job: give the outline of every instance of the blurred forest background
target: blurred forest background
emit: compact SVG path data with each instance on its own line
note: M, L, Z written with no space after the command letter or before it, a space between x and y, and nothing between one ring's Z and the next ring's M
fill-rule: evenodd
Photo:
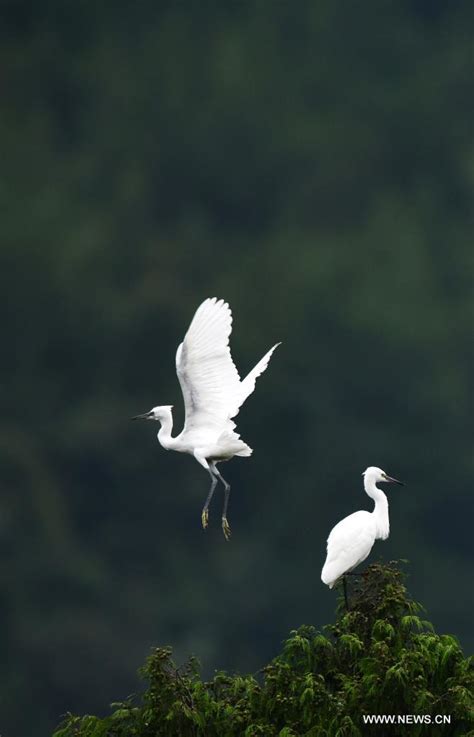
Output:
M361 472L372 463L407 482L405 489L390 491L392 536L371 557L410 559L409 587L439 630L456 634L467 649L472 646L472 457L470 453L469 334L472 324L471 268L473 148L472 2L452 0L249 2L166 2L112 3L6 0L1 5L1 185L0 308L2 313L0 555L0 732L7 737L44 737L65 711L106 713L109 702L138 689L136 671L152 645L172 644L177 660L196 653L208 674L218 667L254 671L276 653L291 627L330 622L336 596L319 582L328 530L340 517L372 504L363 494ZM251 460L237 459L224 468L233 486L229 516L234 538L226 544L220 528L221 498L216 497L207 533L199 526L209 478L193 459L162 451L156 440L157 426L129 422L129 417L161 403L174 403L178 430L184 413L173 358L196 307L207 295L228 299L234 313L233 355L243 375L276 340L284 341L239 417L239 432L255 451Z

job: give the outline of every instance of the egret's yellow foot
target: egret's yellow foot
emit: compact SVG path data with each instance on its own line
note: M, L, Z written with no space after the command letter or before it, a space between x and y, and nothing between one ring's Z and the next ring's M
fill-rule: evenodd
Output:
M203 509L201 517L202 526L204 530L207 528L208 524L208 518L209 516L208 511L207 509Z
M222 517L222 527L223 533L227 541L229 541L231 536L231 530L226 517Z

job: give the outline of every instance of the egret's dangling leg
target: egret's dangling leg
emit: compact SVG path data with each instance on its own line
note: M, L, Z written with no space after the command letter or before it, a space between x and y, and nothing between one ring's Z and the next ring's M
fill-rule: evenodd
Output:
M222 529L227 542L230 538L231 534L231 530L227 520L227 512L230 493L230 485L223 477L218 470L215 463L211 465L212 470L224 486L224 502L222 514Z
M211 477L211 486L203 508L201 516L202 525L203 529L206 529L208 525L208 518L209 514L208 512L208 508L213 496L215 488L217 484L217 479L210 468L208 470Z
M343 587L346 610L349 611L349 607L347 594L346 575L345 573L342 578L343 578Z

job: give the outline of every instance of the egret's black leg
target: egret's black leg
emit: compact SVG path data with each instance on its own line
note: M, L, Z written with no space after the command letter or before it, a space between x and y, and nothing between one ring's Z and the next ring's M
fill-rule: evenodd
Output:
M209 473L211 477L211 486L203 508L201 517L202 525L203 529L206 529L208 525L208 508L213 496L215 488L217 484L217 479L211 469L209 469Z
M349 611L349 607L347 593L346 574L344 574L343 577L343 584L344 596L346 608L347 611Z
M230 527L227 520L227 512L230 494L230 485L223 477L220 473L215 465L213 467L213 471L222 483L224 486L224 502L222 514L222 529L226 540L230 540L231 532Z

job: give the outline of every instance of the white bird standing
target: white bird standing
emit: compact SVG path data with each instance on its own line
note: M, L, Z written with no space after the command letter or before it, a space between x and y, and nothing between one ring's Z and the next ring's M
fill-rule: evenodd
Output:
M388 501L383 491L376 486L377 483L385 482L403 485L403 483L387 475L384 471L377 467L369 467L363 472L364 482L364 488L368 496L374 500L375 506L372 512L358 511L341 520L330 532L327 542L327 556L321 574L322 581L331 589L342 575L347 606L346 584L345 575L368 557L376 539L387 539L389 535L389 524Z
M211 487L203 508L201 519L204 530L208 524L208 510L218 479L224 484L224 502L222 516L222 528L227 541L230 536L230 529L227 519L227 511L230 492L230 486L217 469L217 463L228 460L235 456L251 456L252 450L233 429L237 426L232 420L249 395L254 391L256 379L264 372L278 343L272 347L242 381L230 355L229 339L232 329L232 314L228 303L209 297L198 308L183 341L178 347L176 355L176 369L182 392L185 406L185 421L182 433L172 438L172 405L154 407L151 411L133 418L159 421L161 425L157 438L164 449L191 454L209 472L211 479Z

